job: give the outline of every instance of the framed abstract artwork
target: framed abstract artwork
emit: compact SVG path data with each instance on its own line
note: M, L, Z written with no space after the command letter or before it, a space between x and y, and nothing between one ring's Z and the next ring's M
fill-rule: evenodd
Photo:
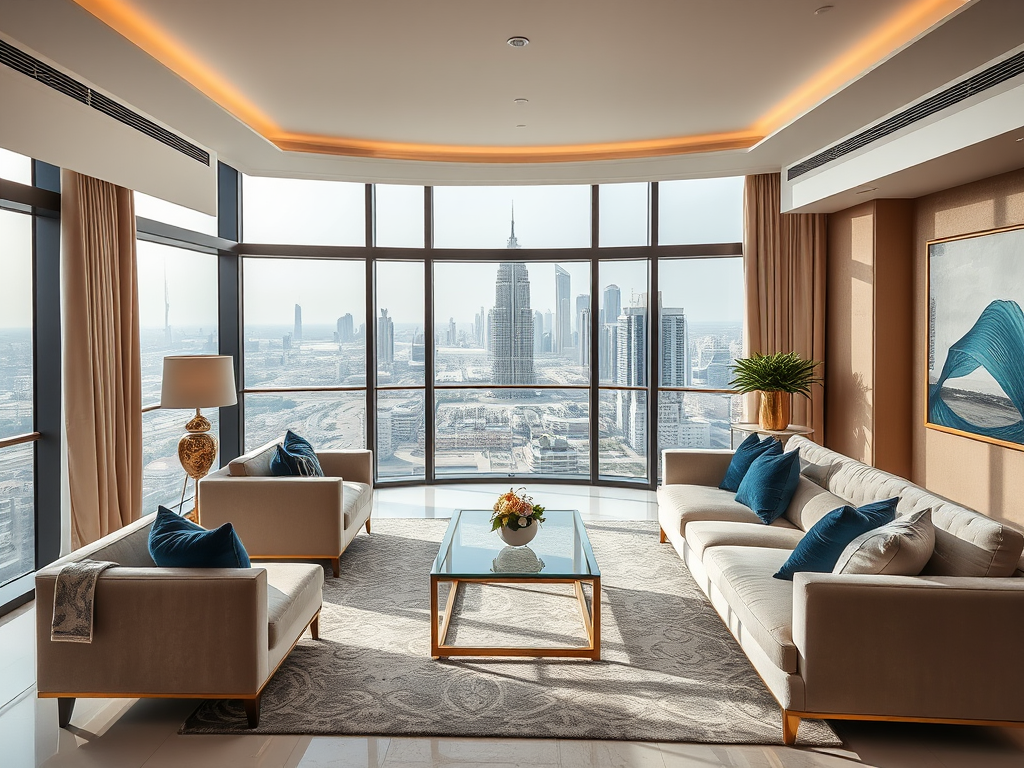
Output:
M1024 256L1024 227L1015 227L928 242L927 262L928 328L927 359L927 427L1001 445L1024 451Z

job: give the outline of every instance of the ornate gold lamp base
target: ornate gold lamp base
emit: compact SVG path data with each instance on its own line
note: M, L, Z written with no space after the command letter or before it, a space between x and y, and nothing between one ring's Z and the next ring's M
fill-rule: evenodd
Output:
M186 425L187 432L179 439L177 451L179 459L186 473L186 477L183 486L181 501L183 506L188 479L193 478L196 487L195 508L186 517L199 525L198 480L207 475L216 458L218 447L217 438L211 432L211 422L196 408L196 414Z

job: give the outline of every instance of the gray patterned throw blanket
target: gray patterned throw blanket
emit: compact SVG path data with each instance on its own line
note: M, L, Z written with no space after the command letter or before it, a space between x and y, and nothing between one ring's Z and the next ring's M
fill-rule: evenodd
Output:
M113 562L84 560L66 564L57 575L54 598L54 604L51 631L51 641L91 643L93 634L94 597L97 579L104 570L118 564Z

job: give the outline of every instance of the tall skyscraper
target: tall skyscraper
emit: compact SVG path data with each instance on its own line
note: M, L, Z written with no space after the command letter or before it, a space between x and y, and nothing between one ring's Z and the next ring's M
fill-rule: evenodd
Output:
M692 373L689 349L688 324L684 310L680 308L661 308L661 345L660 349L661 367L661 378L660 385L673 387L690 386L692 382Z
M513 200L511 211L511 231L510 236L507 240L506 249L517 249L522 248L516 237L514 227L514 202Z
M485 332L486 322L485 308L481 306L480 311L474 318L474 337L476 345L481 348L486 348Z
M602 311L604 312L603 323L612 324L617 324L619 315L621 314L621 293L619 287L614 284L610 284L604 290Z
M393 319L389 317L387 309L381 309L381 316L378 320L377 339L377 356L378 364L392 365L394 361L394 330Z
M544 352L544 320L541 311L534 311L534 354L536 356Z
M555 265L555 308L554 351L559 354L572 347L572 327L570 297L571 286L569 273L559 265Z
M298 342L302 340L302 306L296 303L294 307L294 318L293 341Z
M617 324L605 323L600 328L601 335L599 339L599 369L598 374L601 381L606 382L614 382L617 368Z
M641 305L623 309L618 320L616 346L617 365L615 383L621 386L644 386L646 382L646 330L647 306ZM636 390L618 390L616 394L616 425L622 432L628 444L640 455L646 455L647 439L646 397L644 392Z
M491 313L490 334L490 352L494 384L535 384L534 361L534 316L530 304L530 282L525 262L503 262L499 266L495 287L495 305Z
M337 318L336 327L337 342L348 343L353 341L354 333L354 317L349 313Z
M453 317L450 317L448 327L447 339L449 348L457 346L458 341L456 324Z
M581 311L580 315L578 337L578 361L581 366L588 366L590 362L591 342L591 311L588 305Z
M582 314L585 309L589 310L590 306L590 296L586 294L580 294L576 296L575 307L575 346L579 347L583 331L582 326Z

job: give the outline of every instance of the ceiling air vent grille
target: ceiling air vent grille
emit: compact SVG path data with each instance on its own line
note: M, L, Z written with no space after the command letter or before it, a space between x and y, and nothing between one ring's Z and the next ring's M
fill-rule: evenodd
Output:
M808 172L846 155L892 133L1012 78L1024 72L1024 52L1021 52L940 92L933 95L840 143L821 152L789 168L786 176L790 181Z
M148 119L9 44L0 39L0 63L32 78L37 81L97 110L142 133L208 166L211 162L209 153Z

